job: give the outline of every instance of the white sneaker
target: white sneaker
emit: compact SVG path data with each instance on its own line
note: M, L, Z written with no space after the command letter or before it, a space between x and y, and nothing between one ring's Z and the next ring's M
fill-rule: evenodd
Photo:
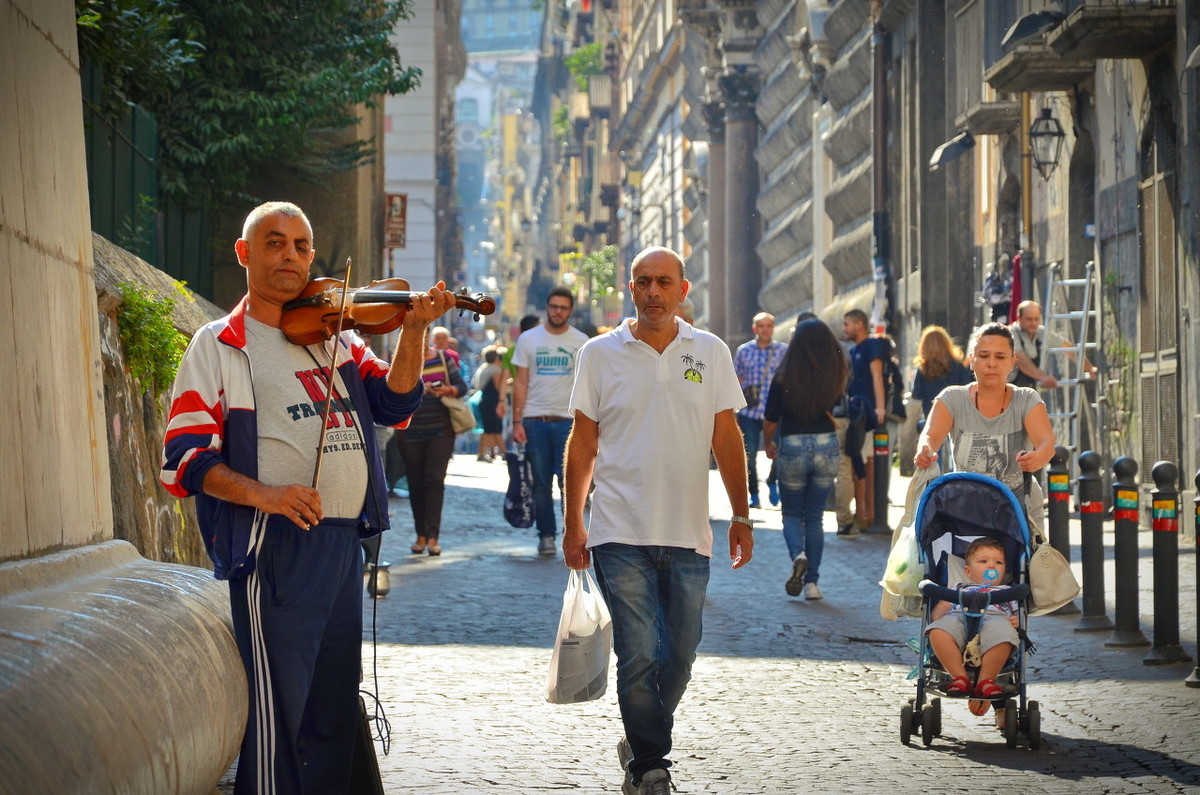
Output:
M793 561L791 575L785 584L785 591L790 596L798 596L801 592L803 585L803 580L808 568L808 560L805 552L801 552Z
M823 595L816 582L809 582L804 585L803 590L803 594L806 599L813 600L819 600L823 598Z

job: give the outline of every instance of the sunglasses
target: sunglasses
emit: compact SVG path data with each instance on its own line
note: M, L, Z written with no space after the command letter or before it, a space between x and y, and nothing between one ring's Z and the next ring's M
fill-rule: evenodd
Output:
M553 311L569 311L572 309L571 305L553 304L548 304L546 309Z

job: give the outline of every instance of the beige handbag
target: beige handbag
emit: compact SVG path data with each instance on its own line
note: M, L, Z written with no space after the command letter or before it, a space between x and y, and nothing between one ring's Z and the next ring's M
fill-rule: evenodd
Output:
M1059 608L1071 601L1080 593L1080 587L1066 558L1048 543L1040 543L1035 549L1029 562L1029 578L1032 607L1028 615L1043 615Z
M455 434L462 433L475 428L477 423L474 413L470 407L461 397L453 396L442 396L438 399L449 411L451 427ZM449 366L444 354L439 351L439 357L447 374L446 383L450 384Z

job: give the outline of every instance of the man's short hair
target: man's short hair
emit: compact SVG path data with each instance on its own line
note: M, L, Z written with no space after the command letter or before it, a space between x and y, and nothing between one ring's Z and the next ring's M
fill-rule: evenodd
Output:
M530 314L522 317L519 322L519 330L523 333L538 325L541 321L540 317L534 314Z
M275 214L279 214L302 219L309 228L311 238L312 226L303 210L294 203L281 201L268 201L254 208L247 216L243 224L242 239L249 239L254 229L264 218Z
M546 304L554 297L562 297L569 300L573 309L575 302L575 297L569 288L560 285L554 287L547 293Z
M768 319L774 322L776 317L770 313L764 311L758 313L753 317L752 322L756 325L760 320Z
M1032 306L1035 306L1041 309L1040 305L1037 301L1031 300L1026 300L1019 303L1017 307L1016 315L1018 318L1024 316L1024 310Z
M865 327L869 327L869 317L862 309L851 309L844 314L844 319L852 320L861 324Z

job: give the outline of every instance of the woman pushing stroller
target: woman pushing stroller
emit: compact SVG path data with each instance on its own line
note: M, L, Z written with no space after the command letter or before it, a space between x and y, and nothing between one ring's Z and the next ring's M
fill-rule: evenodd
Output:
M1016 494L1023 494L1029 523L1039 530L1043 525L1044 506L1041 488L1030 475L1046 466L1054 454L1055 440L1045 405L1036 390L1013 385L1007 380L1015 367L1014 344L1010 328L998 323L987 323L975 331L970 348L970 365L976 383L945 388L937 397L920 438L913 464L923 470L937 462L937 452L948 438L952 444L953 469L985 475L1000 481ZM931 608L926 629L929 645L951 679L943 692L950 697L973 697L969 704L972 714L984 715L994 700L997 707L997 726L1005 727L1004 692L995 680L1018 645L1019 611L1017 603L992 604L981 618L978 681L972 686L963 661L962 647L967 643L964 611L946 600ZM959 590L1003 587L1007 571L1005 545L987 536L972 541L963 557L968 584L959 584Z

